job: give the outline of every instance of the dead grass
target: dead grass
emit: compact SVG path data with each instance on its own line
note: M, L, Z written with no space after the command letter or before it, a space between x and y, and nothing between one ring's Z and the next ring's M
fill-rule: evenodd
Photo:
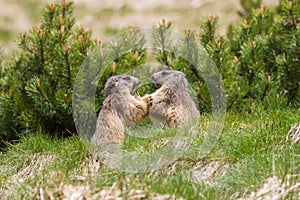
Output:
M296 123L298 124L294 124L291 128L287 135L286 139L289 140L290 140L294 143L300 143L300 123Z
M287 175L285 180L283 180L276 176L273 176L266 179L262 185L257 191L253 192L248 196L240 199L241 200L278 200L285 199L289 193L294 192L293 199L299 199L300 197L300 182L294 183L291 179L296 175Z
M193 167L191 171L193 179L200 183L208 185L212 187L216 187L220 186L217 180L219 179L226 174L226 170L231 166L229 164L221 161L216 160L210 161L200 160L202 161L197 162L195 166Z
M299 144L292 145L284 139L289 129L289 124L293 124L299 121L295 110L286 110L278 117L278 112L255 113L258 115L244 116L238 114L228 113L223 135L215 149L206 157L200 160L194 159L188 153L173 163L153 172L133 174L111 169L94 160L82 142L77 138L55 139L36 134L22 139L19 144L13 145L2 156L0 170L1 189L0 193L1 199L146 199L239 199L243 200L262 199L300 199ZM157 143L152 144L145 143L147 148L163 148L168 139L159 138ZM129 149L135 148L136 140L130 140L134 145L128 144ZM195 142L191 146L197 150L200 143ZM205 130L207 117L203 119L203 127ZM165 133L166 137L172 133Z
M14 196L14 193L18 190L16 189L20 188L25 181L38 175L51 164L52 164L54 160L56 157L53 155L49 155L33 154L30 158L31 161L27 166L26 163L23 167L10 177L8 179L1 189L0 192L0 196L2 196L2 199L6 199L10 196Z
M159 200L183 200L183 198L179 198L174 195L168 194L164 194L150 193L144 190L132 189L126 193L118 188L117 183L115 183L110 187L105 188L98 191L92 191L92 188L88 185L71 185L61 183L60 187L53 190L51 190L44 188L38 188L35 190L35 194L34 198L41 199L54 199L71 200L69 199L76 200L92 199L105 200L120 200L125 199L124 196L129 200L140 200L144 199Z
M55 199L70 200L68 199L77 200L89 199L110 200L123 200L121 199L136 200L148 199L157 200L183 200L183 198L175 196L174 194L162 194L150 192L148 187L141 187L141 189L136 189L132 188L131 181L129 178L125 178L128 185L123 185L118 182L114 182L111 186L98 188L94 185L98 180L98 173L101 167L97 161L92 159L87 159L84 165L83 169L81 173L73 176L71 179L75 182L69 183L61 181L58 187L53 188L43 187L36 187L31 189L31 198L38 199ZM80 182L77 185L76 182Z

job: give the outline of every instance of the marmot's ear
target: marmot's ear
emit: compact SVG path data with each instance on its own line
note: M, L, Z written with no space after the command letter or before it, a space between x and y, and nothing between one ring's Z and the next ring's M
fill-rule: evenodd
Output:
M131 79L131 77L127 76L126 75L123 79L126 81L130 81Z
M162 70L161 73L162 76L165 76L171 74L166 71L167 70Z

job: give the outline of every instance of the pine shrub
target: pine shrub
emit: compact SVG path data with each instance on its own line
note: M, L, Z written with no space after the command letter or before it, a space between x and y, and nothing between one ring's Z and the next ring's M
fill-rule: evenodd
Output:
M55 134L59 133L63 135L76 133L72 117L72 93L73 85L76 73L91 48L95 46L95 42L91 38L91 32L84 29L85 28L75 26L75 20L73 16L73 2L65 1L45 6L40 27L34 28L27 33L21 35L19 42L19 49L15 56L15 60L9 66L5 67L2 76L0 102L1 106L0 113L1 118L0 125L1 135L2 139L12 139L17 138L19 133L26 131L30 131L41 130L48 133Z
M127 73L131 69L142 64L145 59L145 53L142 47L144 43L144 37L136 38L139 29L131 27L125 30L119 35L120 39L117 44L109 44L115 61L104 66L100 63L101 55L94 56L90 55L100 51L102 46L101 41L92 40L92 32L84 29L75 25L76 21L73 15L74 3L70 1L63 0L63 1L45 6L40 27L34 28L20 37L19 48L14 60L9 66L3 67L1 76L0 113L1 120L0 123L0 137L4 140L9 140L16 139L23 133L39 131L53 135L60 135L64 136L76 134L72 106L73 88L76 76L81 66L93 76L85 77L85 81L90 85L97 74L101 76L97 85L96 106L96 111L100 110L104 96L104 86L106 81L110 76ZM101 74L94 73L90 70L97 70L101 68ZM93 59L97 59L97 67L95 64ZM86 60L90 59L90 63Z
M266 98L271 98L267 95L272 95L273 101L279 98L286 98L286 106L299 106L299 85L300 81L299 77L300 71L299 40L300 36L299 27L299 19L300 7L298 1L281 0L276 13L270 11L262 5L259 9L252 11L251 15L245 18L243 22L238 25L233 25L232 31L227 35L230 40L231 50L234 54L238 63L237 70L243 99L252 99L264 102Z

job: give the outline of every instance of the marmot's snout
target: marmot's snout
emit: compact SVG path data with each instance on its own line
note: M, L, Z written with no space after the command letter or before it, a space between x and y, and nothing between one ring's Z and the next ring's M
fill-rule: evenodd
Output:
M138 91L137 91L140 84L140 80L136 78L134 78L133 83L133 87L131 93L131 94L136 97L139 96Z
M162 88L161 87L162 85L157 83L154 84L156 89Z
M164 84L166 76L169 75L169 74L168 70L164 70L157 72L152 75L151 78L155 85L156 89L158 89Z

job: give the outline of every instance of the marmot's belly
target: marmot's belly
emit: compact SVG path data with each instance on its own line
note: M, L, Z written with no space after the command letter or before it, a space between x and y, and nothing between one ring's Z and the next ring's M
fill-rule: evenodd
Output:
M166 123L167 109L168 106L167 106L165 101L154 101L152 106L150 107L149 112L149 116L152 122Z

